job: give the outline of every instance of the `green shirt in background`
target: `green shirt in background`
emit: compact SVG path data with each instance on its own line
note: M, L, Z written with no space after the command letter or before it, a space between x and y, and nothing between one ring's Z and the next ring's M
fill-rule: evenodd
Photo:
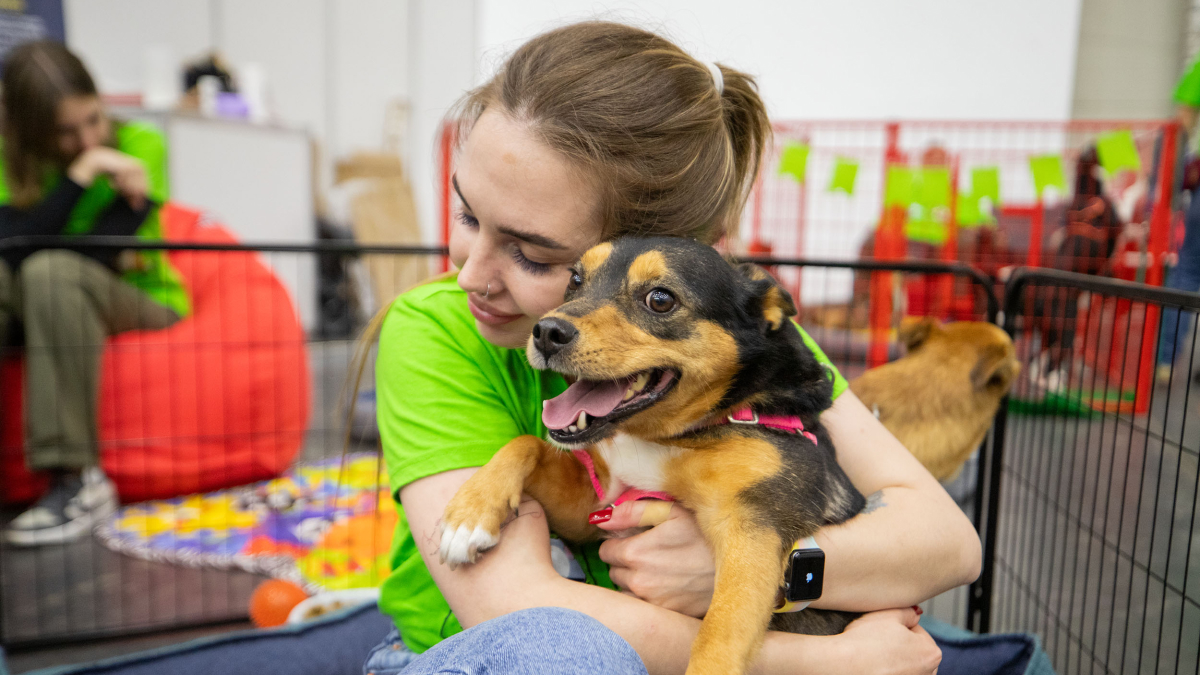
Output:
M399 502L399 489L415 480L454 469L483 466L504 444L523 433L544 437L547 432L541 420L542 401L562 393L568 385L558 373L532 369L523 350L496 347L482 338L468 309L466 295L452 276L422 285L397 298L383 323L376 366L377 414L384 455L399 516L392 543L390 575L381 586L380 609L392 617L407 646L418 654L462 629L433 580L420 555ZM605 564L598 558L596 543L575 554L590 583L612 588ZM808 335L800 332L820 362L830 365L836 398L848 385Z
M123 122L114 124L115 149L133 157L144 165L149 185L148 198L161 205L169 198L166 143L162 133L153 126L143 122ZM171 267L164 251L138 251L138 268L123 273L122 279L139 288L156 301L171 308L182 317L190 314L190 300L178 271ZM100 217L117 198L117 194L107 177L101 175L86 189L73 208L63 233L69 235L83 235L91 231ZM152 241L161 240L163 236L159 207L153 207L136 232L137 237ZM0 205L7 205L11 199L0 152ZM64 176L60 171L46 176L44 192L49 192Z
M1196 59L1192 64L1187 72L1179 81L1174 93L1174 99L1176 102L1196 108L1200 108L1200 59Z

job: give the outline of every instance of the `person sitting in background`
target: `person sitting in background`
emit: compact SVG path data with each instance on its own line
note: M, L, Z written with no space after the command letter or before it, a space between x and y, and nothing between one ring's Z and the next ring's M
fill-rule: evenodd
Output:
M23 326L26 361L26 459L31 470L49 472L52 478L48 494L10 523L4 537L14 544L31 545L69 541L89 533L92 523L117 507L115 490L98 466L97 398L102 350L107 336L129 330L166 328L188 313L191 305L180 276L161 251L104 251L81 253L56 249L36 251L0 246L0 343L9 344L17 324ZM158 208L167 198L166 151L163 135L148 124L110 120L82 61L58 43L34 41L11 51L3 72L0 180L0 240L37 235L104 235L162 239Z

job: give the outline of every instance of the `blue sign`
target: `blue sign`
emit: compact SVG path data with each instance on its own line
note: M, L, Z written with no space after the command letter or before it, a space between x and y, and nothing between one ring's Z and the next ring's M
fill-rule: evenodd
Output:
M0 0L0 64L2 64L9 51L20 44L34 40L51 39L61 42L65 40L62 0Z

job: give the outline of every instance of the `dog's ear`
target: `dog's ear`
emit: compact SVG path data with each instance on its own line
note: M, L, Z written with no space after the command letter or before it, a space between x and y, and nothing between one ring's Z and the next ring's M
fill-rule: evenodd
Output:
M760 315L771 331L780 329L785 321L797 314L797 310L790 294L780 286L772 276L759 266L749 263L742 263L736 267L746 279L746 286L748 290L748 308L751 313Z
M1020 370L1020 364L1011 355L1005 345L993 344L982 350L976 364L972 369L970 376L972 386L976 391L991 390L1002 394L1006 392Z
M926 317L921 319L910 319L903 321L898 331L898 338L910 352L923 344L939 327L936 319Z

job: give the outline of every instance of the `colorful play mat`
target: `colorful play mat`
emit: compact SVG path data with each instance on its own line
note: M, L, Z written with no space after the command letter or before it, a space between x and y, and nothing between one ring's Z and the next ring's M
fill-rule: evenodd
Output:
M107 548L142 559L197 567L234 568L298 582L310 592L377 586L387 576L390 542L397 518L381 460L377 455L358 453L314 463L300 464L277 479L209 493L138 503L123 507L99 525L96 533Z

